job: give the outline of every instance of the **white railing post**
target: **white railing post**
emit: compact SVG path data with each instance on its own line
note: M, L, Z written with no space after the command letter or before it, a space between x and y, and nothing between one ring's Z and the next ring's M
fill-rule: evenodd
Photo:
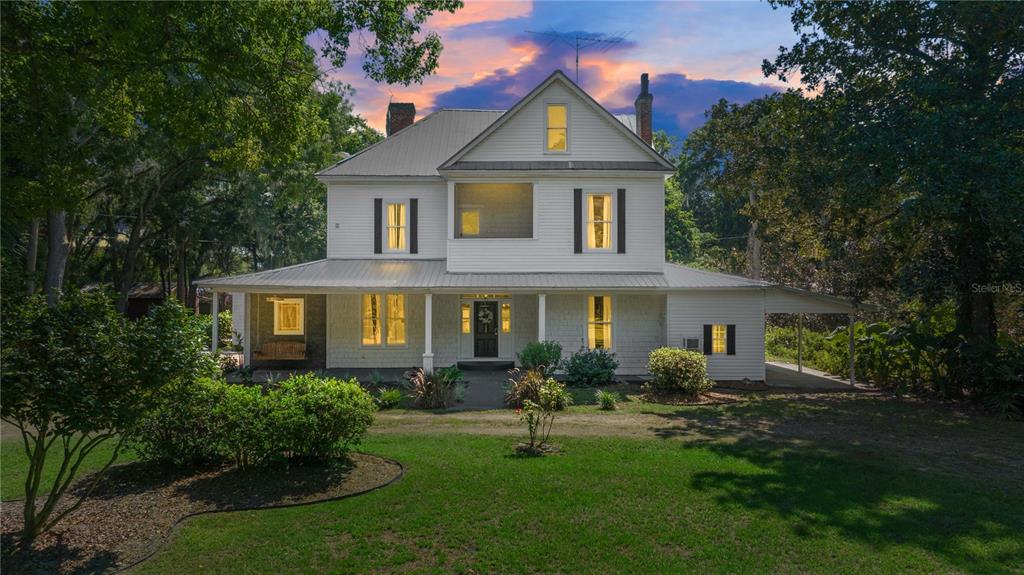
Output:
M544 341L546 338L546 294L540 293L542 294L538 294L538 341Z

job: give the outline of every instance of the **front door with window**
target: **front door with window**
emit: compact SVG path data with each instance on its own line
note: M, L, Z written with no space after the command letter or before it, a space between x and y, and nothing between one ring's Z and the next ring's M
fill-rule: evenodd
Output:
M498 357L498 332L499 328L498 301L475 301L474 306L474 357Z

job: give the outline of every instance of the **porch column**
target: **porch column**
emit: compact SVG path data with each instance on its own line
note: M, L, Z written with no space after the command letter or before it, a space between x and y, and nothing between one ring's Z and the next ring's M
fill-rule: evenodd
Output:
M538 296L538 341L542 341L546 340L546 294L540 293Z
M218 350L219 328L219 323L218 319L219 311L219 294L215 290L212 294L212 304L211 308L212 318L212 335L211 352L216 355Z
M252 330L252 308L249 303L252 301L258 301L258 298L249 297L257 294L243 293L243 306L244 310L242 326L241 340L241 344L243 348L243 368L252 365L252 358L253 344L251 336Z
M432 294L428 293L425 296L424 321L424 337L425 345L423 357L423 370L428 373L433 371L432 334Z
M798 364L798 373L802 373L802 357L803 345L802 334L803 318L803 314L798 314L798 324L797 328L798 342L797 356Z
M851 313L849 316L849 326L848 330L849 348L849 379L851 386L855 384L855 341L854 336L855 318L855 314Z

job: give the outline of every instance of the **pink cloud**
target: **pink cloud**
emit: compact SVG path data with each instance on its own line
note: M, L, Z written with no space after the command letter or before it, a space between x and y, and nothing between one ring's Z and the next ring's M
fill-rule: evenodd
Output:
M491 22L524 17L530 15L533 9L533 1L478 1L468 0L462 8L453 13L439 13L432 16L426 22L426 29L449 29L484 22Z

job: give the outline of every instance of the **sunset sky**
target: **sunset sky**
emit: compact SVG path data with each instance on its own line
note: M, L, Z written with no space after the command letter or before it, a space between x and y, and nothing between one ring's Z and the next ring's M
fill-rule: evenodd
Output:
M772 57L781 45L791 46L796 39L786 9L775 10L763 2L486 2L467 0L466 7L456 13L432 16L423 29L440 33L445 48L437 72L422 83L409 86L377 84L364 76L359 57L352 58L343 69L329 71L329 78L353 85L355 110L382 132L388 100L416 103L418 119L440 107L507 109L555 69L561 69L574 78L574 49L567 44L527 31L625 35L625 41L613 47L587 50L581 53L580 85L612 112L632 112L641 72L650 72L654 104L654 127L682 137L703 122L705 109L721 98L741 103L781 88L777 80L764 78L760 69L762 59ZM353 40L353 57L360 44L358 39ZM309 41L315 48L319 41L314 36Z

